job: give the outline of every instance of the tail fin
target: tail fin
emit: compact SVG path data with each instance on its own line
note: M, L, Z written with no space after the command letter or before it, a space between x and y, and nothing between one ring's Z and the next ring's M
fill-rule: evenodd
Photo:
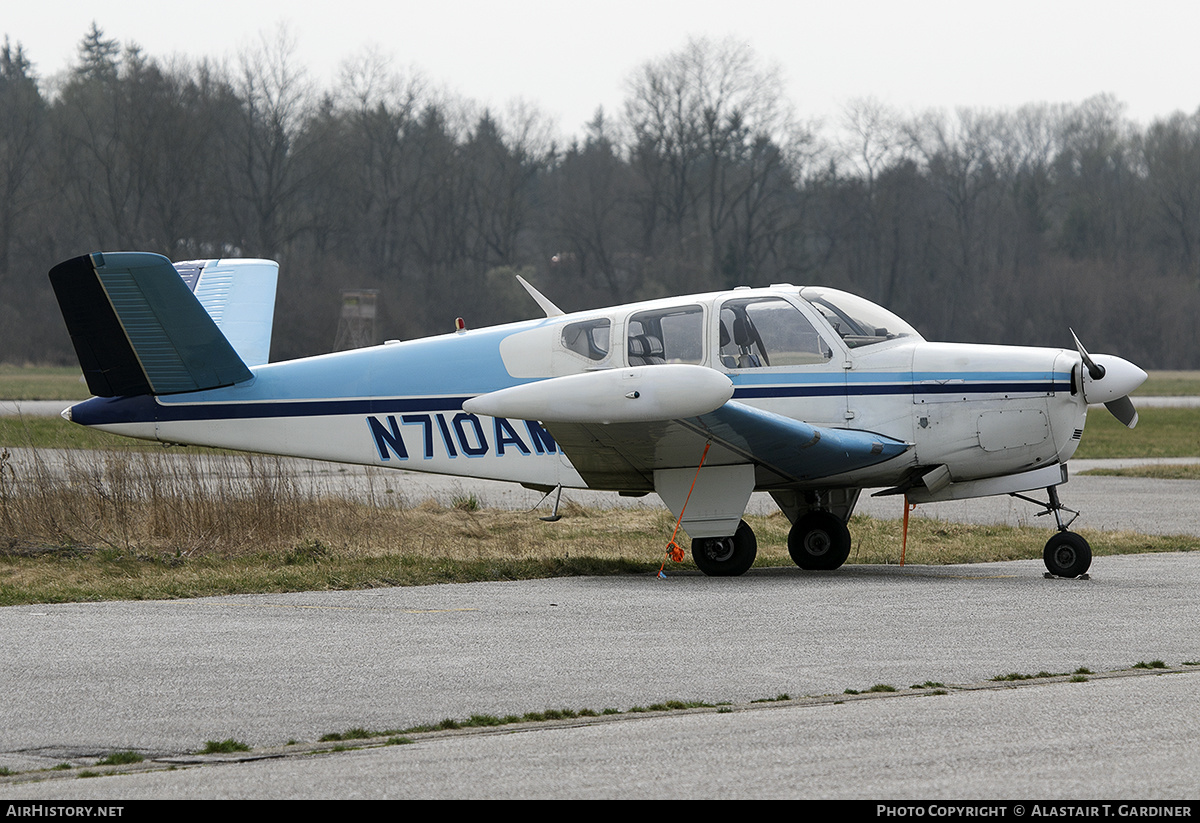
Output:
M278 265L275 261L256 259L214 259L174 263L174 267L245 364L251 367L269 362L269 356L278 273Z
M230 385L250 378L252 374L167 258L142 251L84 255L58 264L48 273L90 391L101 397L179 393Z

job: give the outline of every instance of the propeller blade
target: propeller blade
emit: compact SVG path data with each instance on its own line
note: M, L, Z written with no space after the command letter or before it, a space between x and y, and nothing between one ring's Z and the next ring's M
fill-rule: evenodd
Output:
M1103 378L1106 372L1104 367L1094 361L1085 349L1077 336L1071 328L1070 330L1078 351L1090 375L1093 380L1099 380Z
M1138 413L1129 396L1126 395L1117 399L1103 404L1123 425L1132 430L1136 425L1138 421Z

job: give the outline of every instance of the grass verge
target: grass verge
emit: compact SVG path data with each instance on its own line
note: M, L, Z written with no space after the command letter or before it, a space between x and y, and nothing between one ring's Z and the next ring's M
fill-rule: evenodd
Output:
M57 416L50 417L32 416L0 416L0 446L23 448L105 450L126 452L139 451L162 451L165 447L163 443L125 437L71 423ZM194 447L186 447L189 451L214 453L219 450Z
M1200 457L1200 408L1155 407L1140 410L1138 426L1130 431L1103 409L1094 409L1089 412L1084 433L1079 447L1074 457L1078 459L1190 457Z
M1148 372L1148 379L1134 394L1138 396L1195 396L1200 395L1200 371L1179 371L1160 370Z
M82 379L79 367L20 365L0 363L0 399L37 400L62 400L66 401L87 399L90 394Z
M1193 464L1168 464L1162 465L1156 464L1107 469L1092 469L1079 473L1083 475L1129 477L1141 477L1155 479L1182 480L1200 480L1200 463Z
M410 507L401 501L374 504L306 494L262 469L258 483L240 490L232 486L208 489L183 477L189 493L171 489L172 479L121 468L116 483L104 472L72 487L63 483L27 493L16 490L11 476L0 484L0 605L107 600L170 599L246 593L360 589L437 583L615 574L653 574L661 565L674 520L663 509L649 508L599 510L566 504L559 523L545 524L533 514L485 508L467 510L429 500ZM929 565L1040 558L1049 528L965 525L916 516L911 520L906 563ZM850 564L897 564L902 540L899 523L856 515L850 525L855 538ZM1200 538L1084 532L1097 555L1200 550ZM787 519L778 514L747 517L759 540L757 567L793 566L786 549ZM668 571L694 568L690 561L668 564Z

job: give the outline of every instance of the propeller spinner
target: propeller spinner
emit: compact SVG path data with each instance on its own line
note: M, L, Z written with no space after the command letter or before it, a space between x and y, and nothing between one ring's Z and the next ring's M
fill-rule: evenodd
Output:
M1088 404L1103 404L1124 425L1131 429L1138 423L1138 414L1128 395L1142 384L1147 378L1146 372L1132 363L1116 356L1101 354L1093 357L1086 350L1072 328L1071 333L1084 366L1081 371L1083 397Z

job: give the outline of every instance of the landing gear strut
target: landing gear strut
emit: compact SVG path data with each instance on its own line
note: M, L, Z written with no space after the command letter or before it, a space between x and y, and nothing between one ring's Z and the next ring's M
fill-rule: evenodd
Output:
M1044 548L1043 557L1047 570L1047 577L1054 576L1068 578L1086 577L1092 558L1092 552L1089 544L1084 538L1068 529L1079 513L1062 505L1059 499L1056 486L1049 486L1047 490L1049 501L1038 517L1050 513L1054 515L1059 531L1048 540ZM1041 505L1040 501L1014 493L1012 496ZM1064 525L1062 511L1069 512L1073 515Z

